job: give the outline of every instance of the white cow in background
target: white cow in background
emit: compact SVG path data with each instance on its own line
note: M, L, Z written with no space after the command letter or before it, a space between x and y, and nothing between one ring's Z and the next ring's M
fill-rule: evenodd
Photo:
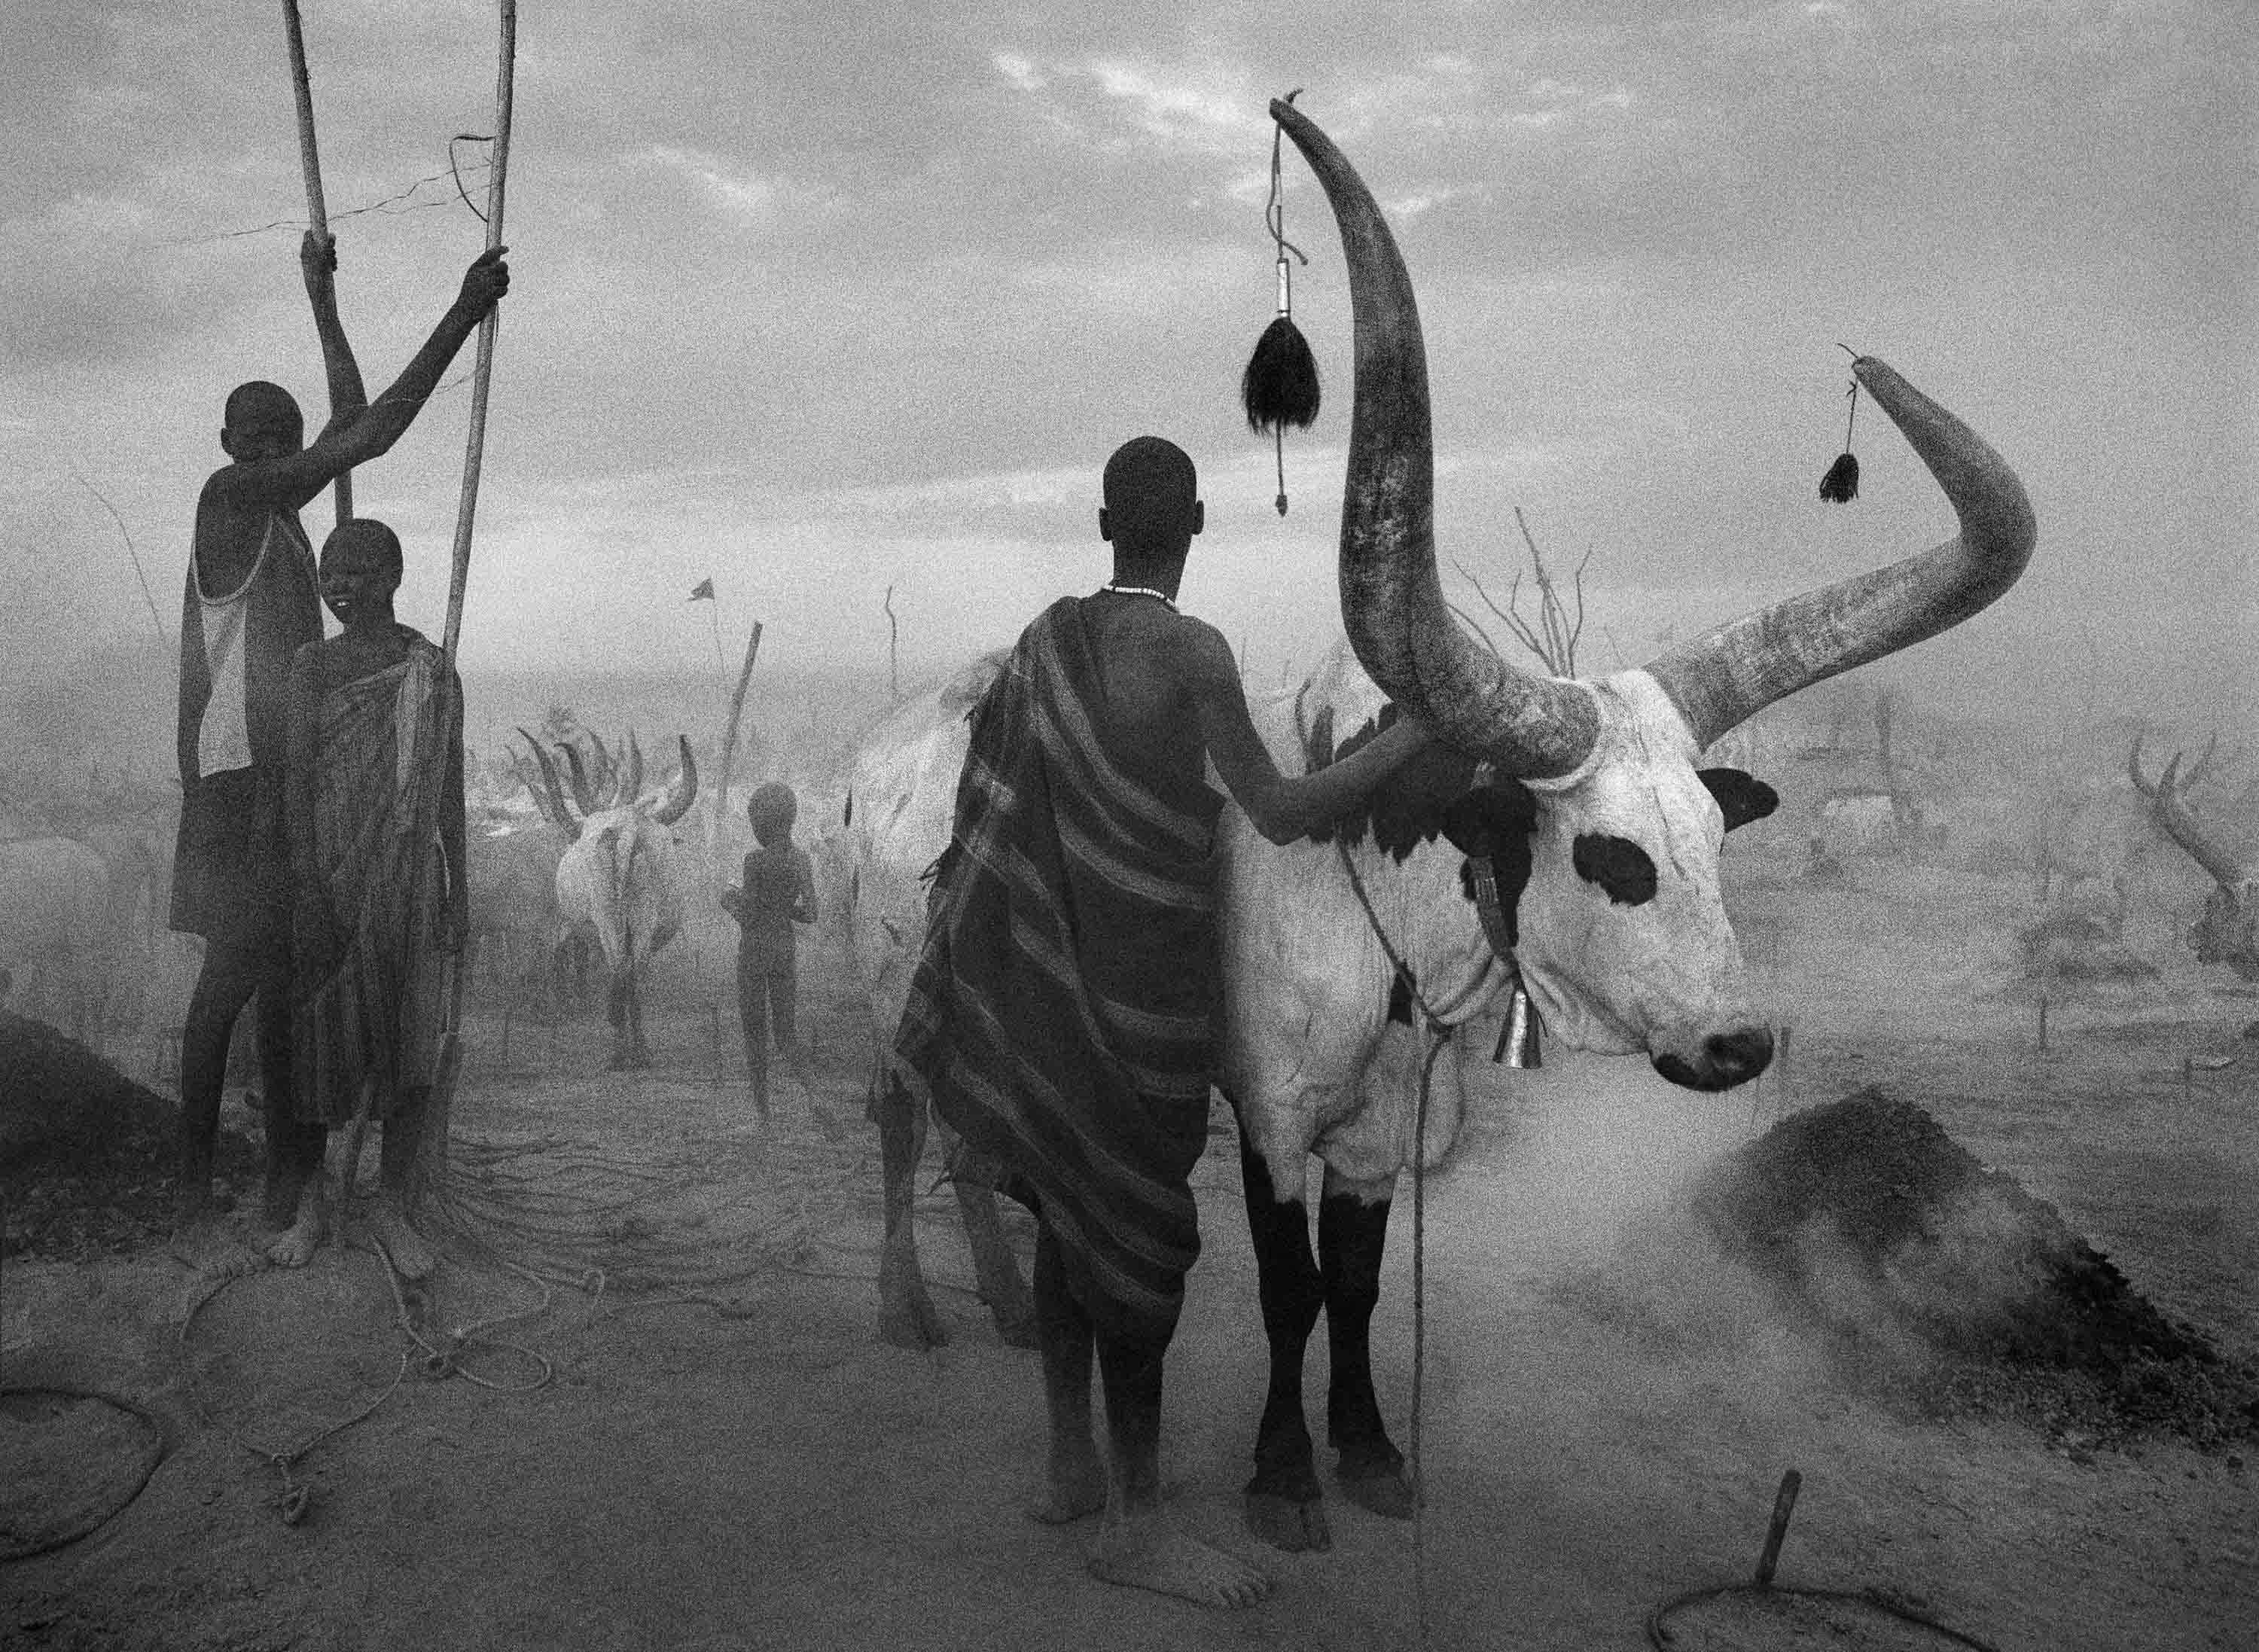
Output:
M559 922L566 937L589 936L600 950L609 978L608 1015L614 1030L613 1068L648 1066L651 1058L642 1024L642 983L652 958L682 929L688 873L673 830L697 794L697 770L686 737L679 737L681 765L659 797L643 798L641 752L631 735L626 765L600 773L601 788L592 786L575 748L560 746L572 778L573 801L568 803L551 758L526 734L542 776L544 812L572 840L557 863L554 882Z

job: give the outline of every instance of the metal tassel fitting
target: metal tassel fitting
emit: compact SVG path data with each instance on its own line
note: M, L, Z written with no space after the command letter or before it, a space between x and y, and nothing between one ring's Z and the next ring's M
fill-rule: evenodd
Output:
M1502 1029L1499 1052L1493 1059L1501 1059L1510 1069L1537 1070L1543 1067L1539 1015L1521 979L1517 978L1512 986L1505 1025Z

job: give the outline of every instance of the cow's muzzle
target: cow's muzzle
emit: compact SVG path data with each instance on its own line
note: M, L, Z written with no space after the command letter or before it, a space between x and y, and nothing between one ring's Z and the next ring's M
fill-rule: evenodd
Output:
M1692 1058L1676 1051L1657 1052L1651 1060L1656 1071L1671 1083L1702 1093L1728 1090L1758 1076L1771 1061L1775 1043L1770 1029L1761 1027L1745 1027L1705 1036Z

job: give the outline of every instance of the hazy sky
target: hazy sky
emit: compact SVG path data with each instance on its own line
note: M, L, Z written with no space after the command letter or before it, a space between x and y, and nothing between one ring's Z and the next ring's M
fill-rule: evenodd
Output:
M683 598L712 576L732 660L754 616L780 670L885 662L884 590L895 585L907 673L1005 641L1045 600L1105 577L1094 523L1098 467L1129 435L1168 433L1201 461L1209 517L1184 595L1247 648L1258 678L1329 635L1350 343L1340 246L1315 183L1288 148L1286 224L1311 260L1295 290L1329 395L1317 428L1288 442L1292 513L1273 514L1270 447L1237 415L1236 375L1272 308L1266 99L1293 86L1388 208L1422 301L1435 383L1442 546L1503 587L1518 504L1557 559L1592 552L1586 669L1647 658L1656 637L1936 543L1952 518L1887 421L1862 402L1863 498L1826 507L1814 490L1842 435L1845 343L1881 356L1979 429L2020 468L2042 521L2034 568L1994 611L1902 660L1908 681L1964 705L2247 711L2255 697L2254 421L2256 9L2246 4L1378 4L853 6L527 0L507 216L515 282L502 329L464 648L470 669L711 667L709 610ZM0 630L9 679L152 630L118 530L75 473L114 503L140 553L167 630L176 624L191 508L233 382L277 378L321 417L323 379L295 265L303 197L279 6L171 0L1 11L0 563L13 578ZM303 0L344 311L373 392L391 379L442 309L484 232L445 176L449 136L492 129L494 10L448 0ZM403 617L438 629L469 396L456 388L357 487L410 545Z

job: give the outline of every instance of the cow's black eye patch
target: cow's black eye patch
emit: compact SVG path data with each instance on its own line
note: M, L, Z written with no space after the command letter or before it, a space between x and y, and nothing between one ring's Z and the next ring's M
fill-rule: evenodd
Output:
M1773 814L1778 806L1778 794L1771 786L1738 769L1722 767L1697 770L1697 777L1710 791L1721 809L1727 832Z
M1604 834L1589 833L1578 835L1572 847L1572 865L1580 877L1601 889L1614 904L1636 906L1650 901L1656 894L1657 879L1655 865L1644 850L1628 839Z

